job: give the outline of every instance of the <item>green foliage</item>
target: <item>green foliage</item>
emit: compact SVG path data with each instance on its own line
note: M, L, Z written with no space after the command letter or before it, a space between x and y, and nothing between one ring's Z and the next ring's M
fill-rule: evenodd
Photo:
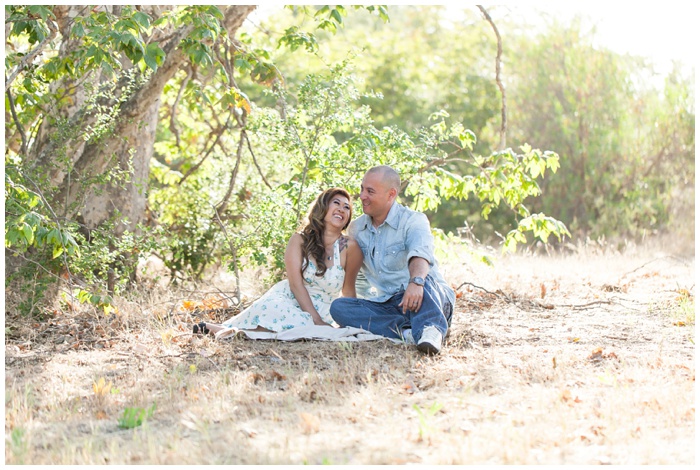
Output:
M146 14L131 6L124 6L118 16L97 8L90 9L87 15L75 17L71 30L71 36L80 42L80 46L67 56L54 56L34 70L35 76L42 81L55 80L65 73L77 78L92 70L99 69L103 72L111 75L122 68L119 61L121 54L135 64L155 70L164 60L164 52L156 43L146 43L146 38L150 30L152 19ZM54 16L49 8L34 6L6 6L7 21L13 23L12 34L18 36L26 34L31 44L42 41L49 33L49 25L46 20ZM16 62L20 57L13 53L8 55L9 62Z
M118 426L123 429L132 429L142 425L146 421L152 417L156 408L155 402L152 406L146 409L139 407L127 407L124 411L122 415L118 420Z
M178 16L178 24L192 24L193 30L187 38L183 39L180 45L181 49L186 53L193 64L204 67L210 67L215 65L214 54L211 44L216 42L219 37L225 32L220 22L224 17L216 6L197 5L185 7Z
M501 73L507 89L508 141L514 150L526 142L537 148L555 150L560 157L557 178L548 173L535 179L543 193L527 200L534 214L542 212L566 223L576 236L637 236L667 229L671 223L683 223L684 215L693 211L694 163L694 73L677 65L660 88L648 84L660 76L649 63L637 58L624 57L593 45L593 31L584 31L576 20L569 25L553 23L546 27L528 28L520 17L496 21L503 39L505 69ZM309 71L321 72L327 62L343 60L351 43L359 57L354 72L365 80L359 86L363 104L370 105L375 127L395 126L409 134L425 123L425 116L441 108L447 112L446 125L462 123L480 137L473 151L482 155L490 154L498 143L500 95L493 76L494 38L488 24L470 11L448 17L441 6L391 6L392 23L378 27L369 16L345 17L344 26L334 37L324 37L323 46L313 54L282 55L273 58L280 69L284 70L287 88L294 89ZM512 210L505 205L493 207L486 220L481 216L482 206L478 198L443 200L439 210L427 210L433 225L449 231L468 225L477 237L489 243L493 233L508 233L514 221ZM444 168L460 175L475 171L466 164L450 162ZM300 23L298 17L275 16L270 23L283 25ZM251 89L248 96L258 103L261 98Z
M662 228L668 221L675 188L693 191L694 114L691 83L680 69L670 75L662 93L637 86L637 73L646 70L641 63L591 48L581 31L554 28L532 38L522 36L518 28L503 26L506 51L510 148L495 151L501 98L493 80L493 36L489 26L467 11L463 23L446 17L442 6L393 7L391 24L386 6L294 6L272 19L279 34L241 31L236 42L226 36L218 7L194 4L166 9L156 18L133 6L86 8L71 24L71 38L78 46L60 55L52 23L53 7L6 6L11 39L22 45L6 55L6 70L20 72L10 88L17 117L5 124L8 140L6 186L6 246L57 273L62 267L89 283L80 299L101 309L108 304L102 279L110 272L120 279L115 289L125 288L134 260L154 251L173 272L199 277L207 266L220 263L234 270L249 262L268 266L279 275L287 238L297 229L318 192L334 184L358 193L362 174L375 164L396 166L405 183L401 201L428 214L438 234L477 222L476 234L501 233L504 250L532 240L547 241L574 233L618 233L631 227ZM45 110L71 105L73 86L84 86L89 98L73 119L51 118L52 145L47 172L71 172L76 141L98 147L111 139L123 114L122 105L158 70L165 57L159 38L184 25L190 33L178 44L188 61L164 88L148 185L148 204L157 228L121 234L119 216L85 236L75 220L60 220L32 181L44 189L49 182L47 174L34 174L19 151L19 128L32 129L26 142L30 148ZM84 175L80 192L119 184L132 176L129 166ZM31 47L46 48L40 60L22 63Z
M291 192L291 205L296 208L297 221L301 220L302 208L307 206L320 188L340 183L353 191L359 192L359 182L367 168L377 164L393 165L407 182L405 194L412 198L412 205L418 210L436 209L443 201L451 198L466 199L472 194L482 201L482 213L484 217L503 202L522 220L508 236L506 248L514 249L516 243L525 241L522 233L531 232L545 242L551 233L560 238L569 233L562 223L543 215L531 216L523 201L529 196L538 196L540 192L536 179L549 170L555 172L558 167L558 156L551 152L543 152L523 145L523 155L518 155L509 150L484 157L472 153L476 140L474 133L458 123L448 127L444 119L449 116L444 111L434 114L432 118L439 121L412 136L395 128L375 129L368 107L359 104L361 96L347 61L329 70L328 75L310 76L300 84L296 109L287 108L285 120L275 113L262 114L251 127L271 143L272 148L283 153L290 165L287 173L292 177L280 187ZM443 168L446 164L457 161L468 164L478 172L464 175ZM280 95L283 102L291 101L289 97Z
M439 412L443 407L443 405L435 401L431 406L424 411L418 404L414 404L413 407L417 414L419 419L419 439L422 440L428 437L434 430L430 422L433 416Z
M507 245L510 250L523 239L515 235L531 231L544 240L551 233L559 237L568 233L562 223L542 223L534 216L518 226L517 220L530 216L523 199L540 194L536 179L557 168L558 156L523 146L521 155L508 150L485 158L473 153L477 140L475 134L461 123L447 124L448 112L434 113L432 125L410 134L393 125L378 129L372 119L370 107L362 103L369 97L376 99L376 94L361 91L352 60L347 59L321 73L308 75L294 87L274 86L270 92L275 108L251 107L245 116L245 136L223 133L218 141L221 148L241 146L241 139L250 138L255 147L254 153L239 151L233 166L228 155L212 147L207 158L195 162L195 145L172 146L168 130L161 128L162 137L156 145L159 156L152 166L150 206L156 208L158 220L166 227L165 236L156 251L173 272L187 272L196 275L215 260L236 271L246 260L272 268L273 278L284 268L284 250L289 236L299 227L316 195L325 188L338 185L358 194L361 178L369 167L379 164L394 165L406 182L406 201L419 210L436 209L448 199L467 199L471 195L482 201L484 217L503 203L510 208L517 219ZM187 116L181 114L183 132L181 142L200 142L207 131L204 122L219 119L209 107L192 105ZM235 110L250 102L240 89L212 87L198 89L209 103ZM461 163L468 171L450 167ZM226 199L226 211L219 211ZM362 210L357 202L356 213ZM257 154L255 163L249 160Z
M141 257L146 257L160 245L158 241L161 230L157 229L149 229L143 226L138 226L136 232L116 228L120 224L127 224L117 212L114 217L92 231L88 240L83 233L78 232L76 236L81 248L81 257L69 259L68 269L72 275L81 279L89 286L83 298L78 297L81 303L89 303L98 308L103 309L106 314L112 310L111 296L107 294L108 287L106 282L112 276L116 281L112 288L114 294L123 293L135 276L136 260ZM117 237L116 233L122 234Z
M337 33L339 29L344 27L344 23L343 18L347 16L347 9L341 5L330 6L326 5L318 7L314 11L312 7L291 5L286 8L299 15L305 18L308 17L314 22L316 30L327 31L332 34ZM314 33L302 30L298 25L293 25L286 29L283 35L278 39L278 47L286 46L292 51L302 48L311 53L317 53L319 49L317 38ZM389 14L386 6L377 6L371 5L363 6L355 5L354 10L365 9L372 14L376 13L382 20L385 24L389 22Z
M23 269L6 277L6 285L20 277L31 284L22 283L20 289L30 286L32 291L21 303L20 310L25 314L36 314L43 301L43 296L50 284L61 278L72 281L78 278L89 284L88 300L97 307L107 312L112 311L111 300L104 293L107 289L108 272L120 281L115 287L117 292L127 284L133 273L133 259L126 259L124 253L136 253L135 246L147 248L156 242L149 236L136 237L128 232L120 236L115 235L115 225L110 222L93 230L88 239L77 221L58 217L56 203L52 196L55 190L48 182L46 174L31 174L35 169L18 155L6 156L5 169L5 246L13 255L27 260L30 264ZM79 123L70 125L65 120L57 125L52 140L57 151L49 166L53 171L71 171L71 158L67 143L79 137L89 143L98 144L113 132L119 116L119 107L106 104L123 103L132 92L142 84L143 76L134 71L125 73L120 87L108 80L95 89L87 88L91 93L86 105L86 112L96 115L94 125L84 126ZM120 184L130 177L131 172L108 166L104 172L82 180L80 190L84 192L92 188L98 191L105 184ZM36 266L44 267L37 271Z
M467 164L467 170L464 175L440 167L428 173L421 169L416 177L410 179L405 193L413 198L414 207L422 211L435 210L446 200L452 198L467 200L472 194L481 202L481 217L486 221L494 209L503 203L509 209L516 220L520 219L515 228L509 232L504 241L504 249L514 251L517 243L527 243L525 232L530 232L546 243L549 235L554 234L559 240L570 233L563 223L543 214L531 215L524 203L527 198L539 196L541 191L536 179L543 176L548 169L554 174L559 166L559 156L552 152L533 149L526 144L521 147L523 154L516 154L511 148L485 157L471 152L476 142L475 134L458 123L448 127L444 119L450 116L444 111L432 114L431 118L438 121L427 130L423 130L420 135L422 143L428 151L432 150L433 156L426 159L429 168L450 163Z
M676 69L669 75L663 90L649 85L650 65L637 58L620 56L610 51L592 46L592 33L583 29L578 21L568 26L555 24L533 37L505 37L511 47L507 50L513 73L507 76L510 101L511 135L557 150L562 155L560 177L545 182L543 197L533 203L535 208L567 222L576 234L594 237L615 235L636 237L667 227L670 215L679 202L688 207L688 189L693 185L694 143L693 79Z
M41 42L49 36L49 29L46 22L49 18L55 18L50 9L44 6L37 5L33 5L22 7L11 5L6 5L5 9L6 23L11 24L10 34L15 35L26 35L29 43L33 45Z
M11 432L9 441L7 446L16 460L20 464L24 464L29 447L29 441L25 438L26 432L25 428L20 427L14 427Z
M17 163L6 157L5 166L5 247L19 253L25 253L31 246L40 249L47 247L51 252L51 258L55 259L65 253L72 256L78 254L76 241L73 234L64 227L60 226L55 220L51 220L43 213L46 205L40 194L19 183L22 179Z
M54 220L49 219L42 210L46 206L40 194L18 183L22 178L18 165L6 156L5 169L5 240L6 256L9 252L15 258L25 258L32 255L28 252L40 252L40 258L48 261L43 263L45 272L40 272L35 265L15 273L8 272L5 279L6 288L16 277L21 277L25 280L20 283L20 290L23 295L19 307L20 313L29 316L38 312L41 301L51 282L44 273L52 269L56 269L67 256L79 254L72 232L61 226ZM57 260L61 255L62 259Z

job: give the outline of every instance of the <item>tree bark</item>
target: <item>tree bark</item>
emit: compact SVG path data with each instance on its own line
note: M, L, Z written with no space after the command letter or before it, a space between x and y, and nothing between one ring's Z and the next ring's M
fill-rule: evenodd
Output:
M52 86L52 91L63 89L70 98L62 107L50 110L49 117L42 122L31 152L33 159L30 164L34 171L44 175L44 182L57 189L48 199L58 206L56 211L69 219L79 219L89 232L118 213L123 223L116 226L117 236L127 229L134 231L145 215L149 171L164 86L188 59L179 48L180 41L192 32L193 26L189 23L166 35L161 46L165 53L164 63L121 105L112 133L96 142L85 143L82 132L58 140L54 137L57 119L67 120L69 129L85 130L96 117L85 112L86 96L85 83L98 84L102 76L84 77L81 82L65 80ZM63 39L59 53L65 54L78 45L69 38L70 20L77 15L84 14L85 6L56 6L55 11L57 24ZM253 5L232 5L220 7L224 17L223 23L230 37L234 35L245 19L257 7ZM85 190L86 183L108 171L126 172L128 176L123 183L92 186ZM162 7L144 5L143 9L151 8L154 17L160 16Z

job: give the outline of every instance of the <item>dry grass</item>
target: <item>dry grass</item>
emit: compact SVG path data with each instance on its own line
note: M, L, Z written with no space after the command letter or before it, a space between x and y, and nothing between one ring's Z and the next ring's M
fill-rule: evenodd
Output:
M384 341L361 343L216 341L188 334L193 315L182 306L185 299L201 305L213 295L152 289L118 303L120 315L109 318L87 310L64 310L36 325L7 312L5 390L5 464L409 464L691 464L695 463L694 260L634 249L623 254L586 247L566 256L525 256L498 258L493 268L473 263L466 254L445 268L449 280L461 289L451 335L440 357L428 358L411 348ZM156 405L155 414L133 429L121 429L117 423L126 408L147 408ZM211 311L209 316L219 321L231 311Z

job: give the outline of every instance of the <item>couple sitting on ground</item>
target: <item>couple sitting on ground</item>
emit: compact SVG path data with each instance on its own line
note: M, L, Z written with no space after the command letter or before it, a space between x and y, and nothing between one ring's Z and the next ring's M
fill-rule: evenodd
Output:
M222 324L200 323L194 326L193 332L212 333L233 327L244 330L277 332L310 324L360 328L381 336L403 340L427 354L439 353L451 322L455 294L439 272L434 256L433 239L427 217L395 202L401 185L399 174L390 166L378 166L368 170L363 179L360 196L364 214L352 222L352 206L349 193L342 188L332 188L320 194L312 207L307 226L290 238L285 254L287 279L278 283L248 308ZM350 236L342 235L346 227Z

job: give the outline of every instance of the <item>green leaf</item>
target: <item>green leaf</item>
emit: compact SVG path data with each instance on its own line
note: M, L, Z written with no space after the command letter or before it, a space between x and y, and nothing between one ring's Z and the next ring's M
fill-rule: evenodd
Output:
M547 165L552 171L554 174L560 168L560 164L558 155L555 154L553 155L550 154L547 158Z
M91 293L85 290L81 289L77 292L76 297L80 303L84 303L88 301L91 295Z
M28 245L32 245L34 241L34 232L32 228L32 227L25 223L21 226L21 231L26 241L27 246Z
M436 120L440 118L448 118L449 114L446 110L442 109L438 111L433 113L429 116L429 120Z
M134 30L138 30L134 22L133 22L129 19L121 19L115 23L113 27L115 32L116 31L125 31L130 29Z
M21 232L13 228L11 229L6 229L5 236L5 246L9 248L10 247L19 245L20 237Z
M84 37L86 34L85 30L82 24L80 23L75 23L72 28L71 33L72 35L77 37L80 38Z
M155 70L164 62L165 58L165 53L160 47L157 43L151 43L146 46L146 50L143 59L146 64L150 69Z
M235 68L244 72L251 70L252 70L253 67L249 61L244 58L239 58L234 59L234 66Z
M340 11L339 13L338 9L333 9L330 16L340 25L344 24L343 23L342 17Z
M458 135L458 138L463 148L468 148L473 151L473 147L476 142L476 136L472 131L468 129Z
M32 15L36 15L40 16L43 21L46 21L50 17L55 17L51 11L47 7L38 5L29 5L29 11Z
M150 19L149 15L139 11L137 11L133 16L134 21L143 28L146 29L150 26Z
M322 29L330 32L335 34L337 31L337 27L336 23L328 20L323 20L325 21L320 22L318 26L319 29Z
M55 228L54 228L50 230L46 236L46 243L52 245L60 245L61 243L61 236L59 230Z
M323 14L327 13L330 9L331 8L327 5L324 5L323 7L318 10L317 11L314 15L314 17L322 16Z
M194 52L191 57L195 64L205 66L209 66L213 64L212 58L209 52L209 48L205 45L201 44L195 48Z
M388 23L390 20L387 8L384 6L380 6L378 10L379 12L380 18L386 23Z

